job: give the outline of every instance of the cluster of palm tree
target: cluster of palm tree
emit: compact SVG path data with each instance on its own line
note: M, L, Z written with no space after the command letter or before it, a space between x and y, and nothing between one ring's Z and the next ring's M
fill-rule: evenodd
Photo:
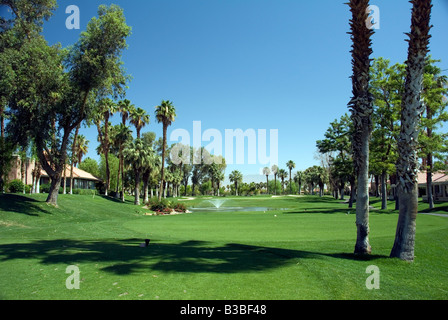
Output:
M272 165L271 168L265 166L262 171L266 178L266 193L276 195L278 190L277 185L277 177L279 178L281 187L281 193L284 194L288 191L291 194L302 194L302 188L310 194L314 194L315 187L319 186L319 195L322 196L324 192L324 187L328 182L328 174L326 169L320 166L313 166L308 168L303 171L296 171L293 177L293 170L297 165L290 159L286 164L286 169L280 168L276 165ZM271 187L269 181L269 177L272 173L274 176L274 182ZM286 185L289 190L285 190Z
M105 160L106 173L105 180L105 195L109 195L110 187L111 175L109 163L109 153L115 154L119 160L116 189L115 192L116 196L120 195L123 202L125 198L126 188L125 181L127 172L131 171L134 184L134 188L133 192L135 197L134 204L140 205L140 186L143 181L144 189L144 202L148 201L148 190L151 178L160 172L160 189L158 190L159 198L162 196L166 179L164 162L160 159L165 159L166 147L166 134L167 128L175 119L176 115L174 105L169 101L163 101L160 105L155 108L155 116L158 122L163 124L162 156L160 156L156 153L155 146L155 135L150 133L141 134L141 130L150 122L150 117L144 109L136 107L127 99L122 100L117 103L108 98L104 98L97 102L101 111L97 116L94 121L98 131L98 139L99 145L97 152L103 155ZM119 113L121 117L121 123L111 126L110 119L115 113ZM136 135L135 140L132 135L131 125L135 127Z

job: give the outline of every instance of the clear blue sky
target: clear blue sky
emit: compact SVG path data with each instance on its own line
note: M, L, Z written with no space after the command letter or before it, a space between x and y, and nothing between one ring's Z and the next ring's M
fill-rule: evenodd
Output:
M279 167L286 168L286 162L293 159L298 171L319 163L314 157L316 150L316 140L322 139L329 123L347 112L347 104L351 96L351 42L348 34L350 14L346 1L328 0L315 1L291 0L121 0L110 1L84 0L58 0L59 8L49 22L45 24L44 33L50 44L59 42L64 46L74 44L100 4L116 3L124 9L128 25L132 26L132 34L128 40L129 47L122 57L128 73L133 77L126 96L133 104L146 110L151 115L151 123L142 131L153 131L162 136L161 125L154 120L154 107L164 100L173 101L177 111L177 118L168 133L175 129L185 129L193 134L193 121L202 121L202 130L217 129L224 135L224 129L278 129ZM393 62L405 62L407 54L406 32L410 31L411 4L404 0L372 0L371 4L380 7L380 28L373 37L373 57L387 57ZM441 68L448 69L448 0L433 0L431 53L434 58L442 59ZM81 30L68 30L65 26L67 5L80 7ZM90 140L88 156L98 159L95 150L97 145L95 128L83 128L82 133ZM263 164L251 165L228 165L226 175L237 168L246 176L258 173Z

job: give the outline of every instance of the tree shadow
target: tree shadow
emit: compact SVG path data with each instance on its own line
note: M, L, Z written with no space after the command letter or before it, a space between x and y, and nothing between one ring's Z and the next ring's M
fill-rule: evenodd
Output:
M334 197L328 196L324 196L320 197L319 195L309 195L305 197L301 197L291 198L291 201L293 198L296 202L305 203L323 203L340 204L340 200L341 202L342 200L335 199Z
M39 216L38 213L51 214L51 212L45 209L37 204L44 204L44 203L31 198L27 197L17 194L0 194L0 211L13 212L23 214L30 216Z
M99 195L97 195L103 199L116 203L123 204L127 203L132 204L133 204L133 199L132 201L125 198L125 200L126 201L122 202L121 198L117 198L112 196L107 196L103 194Z
M334 253L330 254L305 251L230 243L220 245L203 241L186 241L178 243L165 243L152 240L148 247L139 247L143 240L132 239L112 240L102 240L40 240L29 243L11 244L0 245L0 262L19 259L37 259L42 264L61 264L68 265L88 263L97 263L104 266L101 270L118 275L126 275L153 270L170 273L223 273L256 272L280 267L288 264L295 263L302 259L321 259L326 257L355 260L383 258L382 256L372 256L364 257L343 253Z
M354 210L349 208L335 208L337 209L327 207L321 208L311 207L313 208L300 209L296 209L292 210L284 211L284 214L308 214L312 213L329 214L345 214L349 213L350 214L354 214Z

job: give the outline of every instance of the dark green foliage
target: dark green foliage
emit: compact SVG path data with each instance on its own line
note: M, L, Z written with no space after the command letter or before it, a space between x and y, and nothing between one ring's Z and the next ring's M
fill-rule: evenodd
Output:
M12 193L19 193L23 192L24 188L25 188L24 184L21 180L17 179L16 179L9 182L8 187L9 192Z

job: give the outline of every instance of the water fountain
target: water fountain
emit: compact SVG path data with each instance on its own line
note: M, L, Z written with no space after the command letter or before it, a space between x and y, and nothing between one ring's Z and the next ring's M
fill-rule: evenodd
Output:
M200 206L188 208L192 212L234 212L257 211L262 211L267 212L265 211L275 210L270 208L264 207L257 207L225 206L222 205L228 201L227 199L209 199L211 200L206 200L202 202Z
M223 203L224 204L226 201L226 199L213 199L211 200L206 200L211 203L212 203L212 204L216 209L220 209Z

